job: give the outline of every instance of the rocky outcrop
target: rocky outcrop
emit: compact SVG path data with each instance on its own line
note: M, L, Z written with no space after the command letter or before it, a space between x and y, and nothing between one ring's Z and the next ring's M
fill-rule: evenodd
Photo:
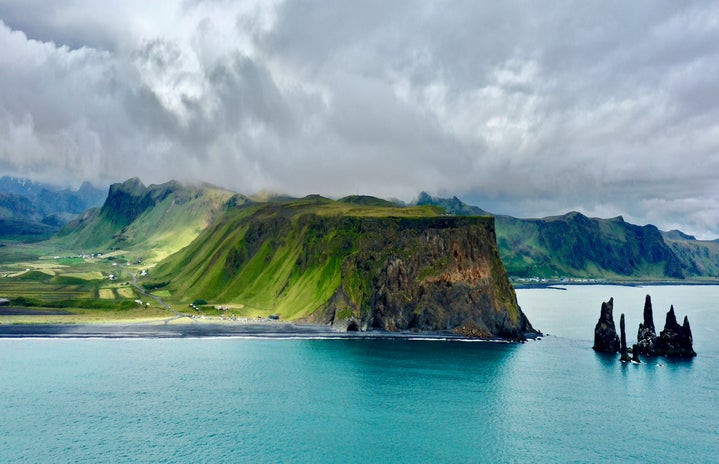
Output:
M636 347L637 353L650 356L656 356L656 333L653 318L653 313L650 295L646 295L643 316L643 322L639 324Z
M688 319L686 315L681 326L677 322L673 306L671 306L666 318L665 326L656 341L656 353L668 357L693 357L697 354L693 349L693 339Z
M627 362L632 361L628 353L627 343L626 341L625 320L624 313L622 313L620 317L620 362Z
M639 357L638 349L636 343L632 348L632 354L631 361L635 363L640 363L641 361Z
M607 353L617 353L620 348L620 341L616 331L615 324L613 318L613 297L607 302L603 302L601 308L600 317L595 327L594 342L593 349L598 352Z
M347 218L346 224L357 228L357 251L343 261L342 283L326 308L318 313L334 326L342 328L349 319L357 321L361 330L380 329L390 331L451 331L470 337L524 340L528 334L536 333L517 303L516 296L498 253L493 218L471 217L442 217L438 218Z
M651 297L647 295L645 301L643 317L643 322L639 324L638 342L628 349L626 339L624 314L622 313L620 319L620 328L621 338L617 335L612 315L613 309L613 298L602 304L601 312L599 320L595 327L594 350L598 352L609 353L620 352L620 361L625 362L640 362L639 355L675 357L692 357L697 355L693 349L693 339L688 319L685 315L682 326L677 323L673 305L667 313L665 327L658 338L655 334Z

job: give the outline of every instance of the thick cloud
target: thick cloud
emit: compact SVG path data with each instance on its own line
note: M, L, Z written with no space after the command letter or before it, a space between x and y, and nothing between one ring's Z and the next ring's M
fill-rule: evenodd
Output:
M224 1L126 2L0 0L0 167L4 172L66 183L115 181L137 175L147 182L161 182L172 178L204 180L244 192L266 189L296 194L319 193L337 196L359 192L410 200L422 189L441 195L455 194L494 212L526 216L556 215L572 209L602 216L624 215L628 220L683 230L706 237L719 235L719 93L719 15L712 2L636 1L543 3L530 1L487 2L349 1Z

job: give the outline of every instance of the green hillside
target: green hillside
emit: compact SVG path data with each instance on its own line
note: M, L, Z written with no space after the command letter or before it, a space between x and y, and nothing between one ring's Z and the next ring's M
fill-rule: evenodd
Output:
M131 252L129 256L149 262L158 261L187 245L224 210L229 201L234 204L247 202L244 197L209 186L186 186L174 181L159 185L144 186L139 179L131 179L123 183L112 185L103 207L89 210L66 226L53 241L60 248L98 252L105 252L109 250L123 250Z
M719 241L710 241L696 240L694 237L683 234L678 231L664 232L664 240L677 256L687 276L719 278Z
M684 277L684 272L677 257L664 241L659 230L652 225L638 226L625 222L621 217L610 219L589 218L577 212L573 212L561 216L538 219L519 219L505 216L497 218L497 230L500 252L510 275L522 277L583 277L616 279L629 278L656 279L671 278L680 279Z
M357 231L347 226L348 217L392 217L401 218L424 217L438 217L442 211L435 207L400 208L395 205L377 206L382 201L333 201L316 195L281 203L252 203L238 206L229 210L202 233L190 246L163 262L154 272L150 287L168 282L166 289L173 295L181 295L180 302L190 302L196 299L207 299L223 303L239 304L251 308L282 313L287 318L305 317L328 301L338 287L343 258L356 250Z

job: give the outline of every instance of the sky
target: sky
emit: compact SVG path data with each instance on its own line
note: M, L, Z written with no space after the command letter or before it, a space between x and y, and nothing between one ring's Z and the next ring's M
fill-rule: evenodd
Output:
M412 201L422 190L438 196L454 196L491 212L522 217L542 217L576 210L595 217L623 216L627 221L680 230L708 239L719 238L719 8L714 1L472 1L340 0L179 1L0 0L0 173L76 187L86 179L100 186L138 176L147 184L175 179L205 181L242 193L268 191L297 195L317 193L332 197L363 194Z

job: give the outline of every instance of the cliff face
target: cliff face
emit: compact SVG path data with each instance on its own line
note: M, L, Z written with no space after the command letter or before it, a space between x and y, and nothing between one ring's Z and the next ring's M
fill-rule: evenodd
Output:
M358 235L357 252L347 257L343 263L341 284L326 306L314 316L314 320L334 324L337 328L354 327L364 330L376 328L392 331L400 330L437 331L453 330L468 336L497 337L519 340L524 339L524 333L535 331L518 306L515 294L499 257L492 218L472 218L442 217L427 219L364 218L356 224Z
M189 246L159 266L153 277L158 283L167 282L167 290L189 301L198 298L219 303L241 306L248 316L278 314L282 319L331 324L338 330L453 331L471 336L522 340L533 328L520 309L497 250L493 217L446 217L437 208L388 206L363 198L335 201L319 197L308 197L279 203L255 203L230 209Z

